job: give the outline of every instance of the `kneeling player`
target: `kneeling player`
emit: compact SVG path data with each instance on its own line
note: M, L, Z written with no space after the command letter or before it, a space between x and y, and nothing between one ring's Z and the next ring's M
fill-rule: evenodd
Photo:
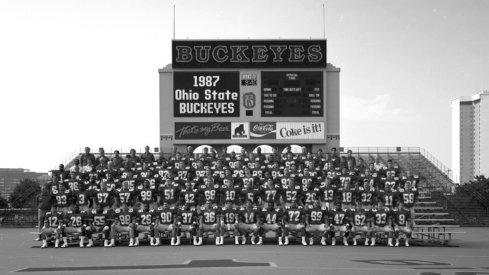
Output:
M67 235L71 235L76 234L80 237L79 247L84 247L84 241L86 232L85 229L86 212L80 212L78 205L74 205L73 209L67 212L64 217L64 223L66 226L61 226L61 232L63 239L64 243L62 247L68 247Z
M259 209L253 206L251 200L246 200L246 204L245 207L240 209L238 218L239 216L238 230L242 238L242 245L246 244L246 235L250 233L252 234L251 239L251 244L255 245L255 238L258 234L259 227L257 223L258 221ZM258 245L262 245L262 238L260 235Z
M176 236L176 244L174 244L179 246L181 237L181 232L189 232L193 239L193 244L196 245L198 244L197 239L196 225L197 213L195 207L192 207L190 203L186 203L177 213L177 222L175 230Z
M47 242L50 237L54 235L56 239L55 242L55 247L57 248L59 247L60 235L60 229L62 221L62 216L64 215L60 212L56 212L54 206L52 212L47 212L44 218L44 225L42 229L41 230L41 238L43 243L41 247L41 248L45 248L49 247Z
M150 237L150 244L154 244L154 218L155 214L154 210L150 210L148 209L148 205L142 205L143 208L139 210L138 211L136 215L136 222L134 225L134 233L135 235L134 242L133 246L138 246L139 244L139 234L142 233L149 233Z
M309 205L306 210L306 232L309 236L309 245L314 245L314 234L318 232L321 237L321 245L326 245L326 234L329 229L328 224L328 211L326 208L322 208L319 200L314 200L313 205Z
M167 202L164 202L162 207L157 208L155 216L156 216L156 221L154 229L155 242L153 244L153 240L151 240L150 245L153 246L159 246L161 241L160 238L160 233L166 232L171 234L171 246L178 245L181 243L175 243L176 235L175 229L176 221L177 209L174 207L170 207Z
M261 215L262 225L260 230L261 232L260 236L263 237L267 231L271 231L275 232L278 239L278 245L283 245L282 239L283 229L283 213L279 207L275 208L273 202L268 202L268 209L263 209Z
M409 240L412 234L411 217L411 212L410 210L405 208L403 203L399 203L398 208L393 210L394 228L395 232L396 240L395 246L399 246L400 233L403 233L405 236L405 247L409 246Z
M343 240L343 242L344 246L348 246L347 237L347 236L349 232L347 226L347 222L348 210L344 209L342 209L341 204L340 202L337 202L335 207L336 208L332 210L330 214L332 219L332 226L330 226L330 230L332 230L332 241L331 245L336 245L336 232Z
M302 245L307 245L305 233L305 224L304 226L305 215L303 207L297 206L295 202L292 202L289 207L285 207L284 215L285 219L284 236L285 236L284 245L289 245L289 237L288 239L289 232L301 233Z
M115 237L120 233L128 233L130 242L129 241L129 246L134 246L134 231L133 220L136 213L133 208L128 208L124 203L121 208L115 209L114 214L114 223L111 227L111 241L109 246L115 246Z
M104 246L109 247L109 233L110 235L109 220L110 216L108 211L103 209L103 208L100 204L97 209L93 209L88 216L89 226L86 227L86 236L88 240L88 245L85 247L90 247L94 246L92 238L93 234L102 234L104 241Z
M370 211L362 208L360 203L358 203L357 202L355 211L352 213L351 218L352 230L353 245L356 246L357 244L357 239L360 233L365 239L365 245L366 247L369 243L369 229L368 224L367 224L370 218Z
M238 218L239 210L235 207L233 207L233 201L231 200L227 200L226 205L222 208L221 212L221 216L220 245L223 245L223 241L225 233L232 232L233 232L235 239L235 244L238 245L239 243L239 234L237 225L238 223Z
M199 246L203 244L203 233L207 232L211 232L215 235L216 245L220 245L220 226L217 225L220 224L219 217L219 211L217 206L212 206L212 200L207 200L205 205L199 210L201 210L199 222L199 229L198 234L199 240L197 244L195 244Z
M389 208L383 206L383 202L379 200L377 208L372 210L373 226L371 233L372 239L371 246L375 246L376 238L375 233L387 233L388 239L388 246L393 246L392 241L392 234L393 232L391 224L392 224L391 216L392 212Z

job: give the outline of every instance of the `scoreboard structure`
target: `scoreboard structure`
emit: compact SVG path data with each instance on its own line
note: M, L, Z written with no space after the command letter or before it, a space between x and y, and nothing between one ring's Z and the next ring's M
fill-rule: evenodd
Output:
M321 149L326 152L331 148L340 146L339 69L326 62L326 40L172 40L172 64L158 70L160 91L160 152L169 152L175 146L179 152L185 152L185 146L209 145L217 148L232 145L239 145L250 151L260 145L282 147L293 144L303 146L313 151Z

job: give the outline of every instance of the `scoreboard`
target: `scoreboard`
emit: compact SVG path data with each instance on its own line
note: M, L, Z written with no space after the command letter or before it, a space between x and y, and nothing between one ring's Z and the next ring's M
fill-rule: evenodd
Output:
M319 117L323 116L323 73L320 71L284 71L282 72L262 72L261 77L261 113L262 117Z
M207 144L225 145L236 144L254 146L258 144L307 144L322 148L327 144L339 144L339 69L328 65L326 61L326 40L172 40L172 64L159 70L160 76L160 142L162 150L176 146Z

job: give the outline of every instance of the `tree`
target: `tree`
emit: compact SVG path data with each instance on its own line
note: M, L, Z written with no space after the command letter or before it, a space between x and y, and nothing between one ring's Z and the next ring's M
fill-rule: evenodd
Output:
M1 196L0 197L0 208L6 208L8 207L8 203L6 199Z
M29 206L34 208L36 205L36 200L37 196L41 191L40 184L36 181L29 179L22 179L18 185L14 188L13 193L10 194L9 198L9 202L13 208L21 208Z

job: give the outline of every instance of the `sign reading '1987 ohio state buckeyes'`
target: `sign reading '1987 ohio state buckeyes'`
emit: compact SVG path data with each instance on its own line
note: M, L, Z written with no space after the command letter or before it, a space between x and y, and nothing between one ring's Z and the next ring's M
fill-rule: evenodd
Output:
M239 108L240 106L239 87L240 89L239 75L239 71L233 72L197 72L174 72L173 80L174 86L174 117L240 117L240 112Z

